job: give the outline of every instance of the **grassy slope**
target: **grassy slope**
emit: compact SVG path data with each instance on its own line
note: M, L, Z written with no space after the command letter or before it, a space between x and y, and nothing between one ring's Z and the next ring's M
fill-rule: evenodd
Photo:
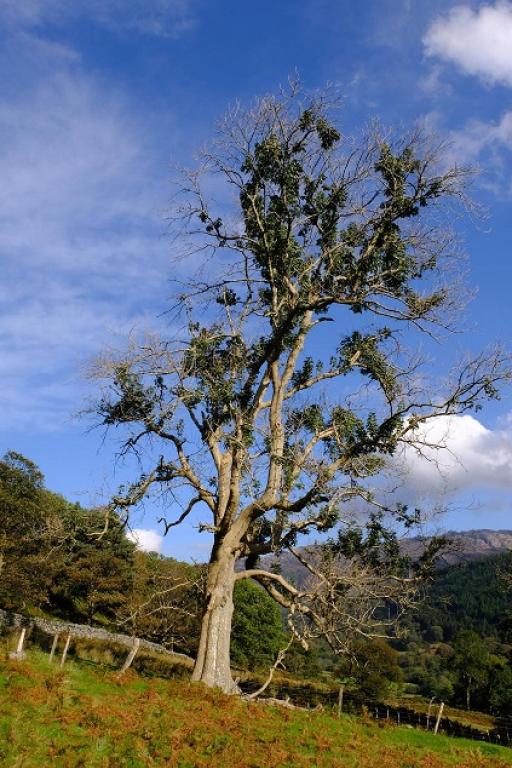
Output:
M325 713L285 710L258 704L251 704L182 682L139 678L132 672L121 682L110 672L102 673L70 661L63 672L49 665L42 655L32 651L28 663L0 661L0 765L10 767L85 767L137 768L145 766L172 766L178 768L215 768L236 766L240 768L349 768L442 768L446 766L477 768L512 765L512 751L488 745L477 748L474 743L434 736L405 728L381 727L346 716L339 719Z
M469 711L454 707L445 706L443 710L443 716L467 726L485 731L490 731L495 727L496 723L495 717L486 713L471 710ZM406 696L388 700L391 706L401 706L412 709L416 712L426 714L428 711L429 701L425 697L417 696ZM435 718L438 711L439 701L436 699L431 708L432 717Z

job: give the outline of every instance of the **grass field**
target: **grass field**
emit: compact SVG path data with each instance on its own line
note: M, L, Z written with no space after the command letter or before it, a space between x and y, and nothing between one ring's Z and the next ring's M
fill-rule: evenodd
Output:
M80 765L89 768L141 768L147 766L170 766L177 768L345 768L442 768L446 766L473 768L512 766L512 750L437 736L406 728L383 727L348 716L339 719L326 712L293 711L239 700L185 682L142 678L131 672L121 681L110 672L104 672L70 661L64 671L50 666L42 654L32 651L27 662L0 661L0 765L12 768L73 768Z

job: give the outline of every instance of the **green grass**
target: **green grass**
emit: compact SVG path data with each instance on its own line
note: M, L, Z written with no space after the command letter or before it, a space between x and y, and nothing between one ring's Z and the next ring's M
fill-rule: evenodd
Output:
M31 650L27 662L0 661L0 765L12 768L76 768L142 768L146 766L169 766L175 768L307 768L314 766L321 768L478 768L512 766L512 750L439 736L345 716L339 719L329 713L282 709L243 701L181 681L142 678L131 672L121 681L111 671L99 671L71 660L63 671L49 665L43 654Z

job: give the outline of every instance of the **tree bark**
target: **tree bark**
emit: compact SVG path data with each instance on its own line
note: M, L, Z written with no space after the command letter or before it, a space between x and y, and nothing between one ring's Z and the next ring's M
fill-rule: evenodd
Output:
M235 559L234 548L224 541L214 547L208 573L205 610L202 621L201 633L198 652L192 676L193 681L201 682L210 687L217 687L227 693L237 693L238 688L232 677L230 665L230 642L232 618L234 606L233 595L235 580Z

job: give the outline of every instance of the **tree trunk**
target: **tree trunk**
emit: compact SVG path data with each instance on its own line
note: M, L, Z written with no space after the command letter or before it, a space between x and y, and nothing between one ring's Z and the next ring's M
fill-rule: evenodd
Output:
M235 556L232 548L225 541L214 547L208 570L206 606L202 621L201 633L198 652L191 680L201 682L210 687L217 687L227 693L235 693L239 691L232 677L230 665L230 641L233 610L233 593L235 581Z

